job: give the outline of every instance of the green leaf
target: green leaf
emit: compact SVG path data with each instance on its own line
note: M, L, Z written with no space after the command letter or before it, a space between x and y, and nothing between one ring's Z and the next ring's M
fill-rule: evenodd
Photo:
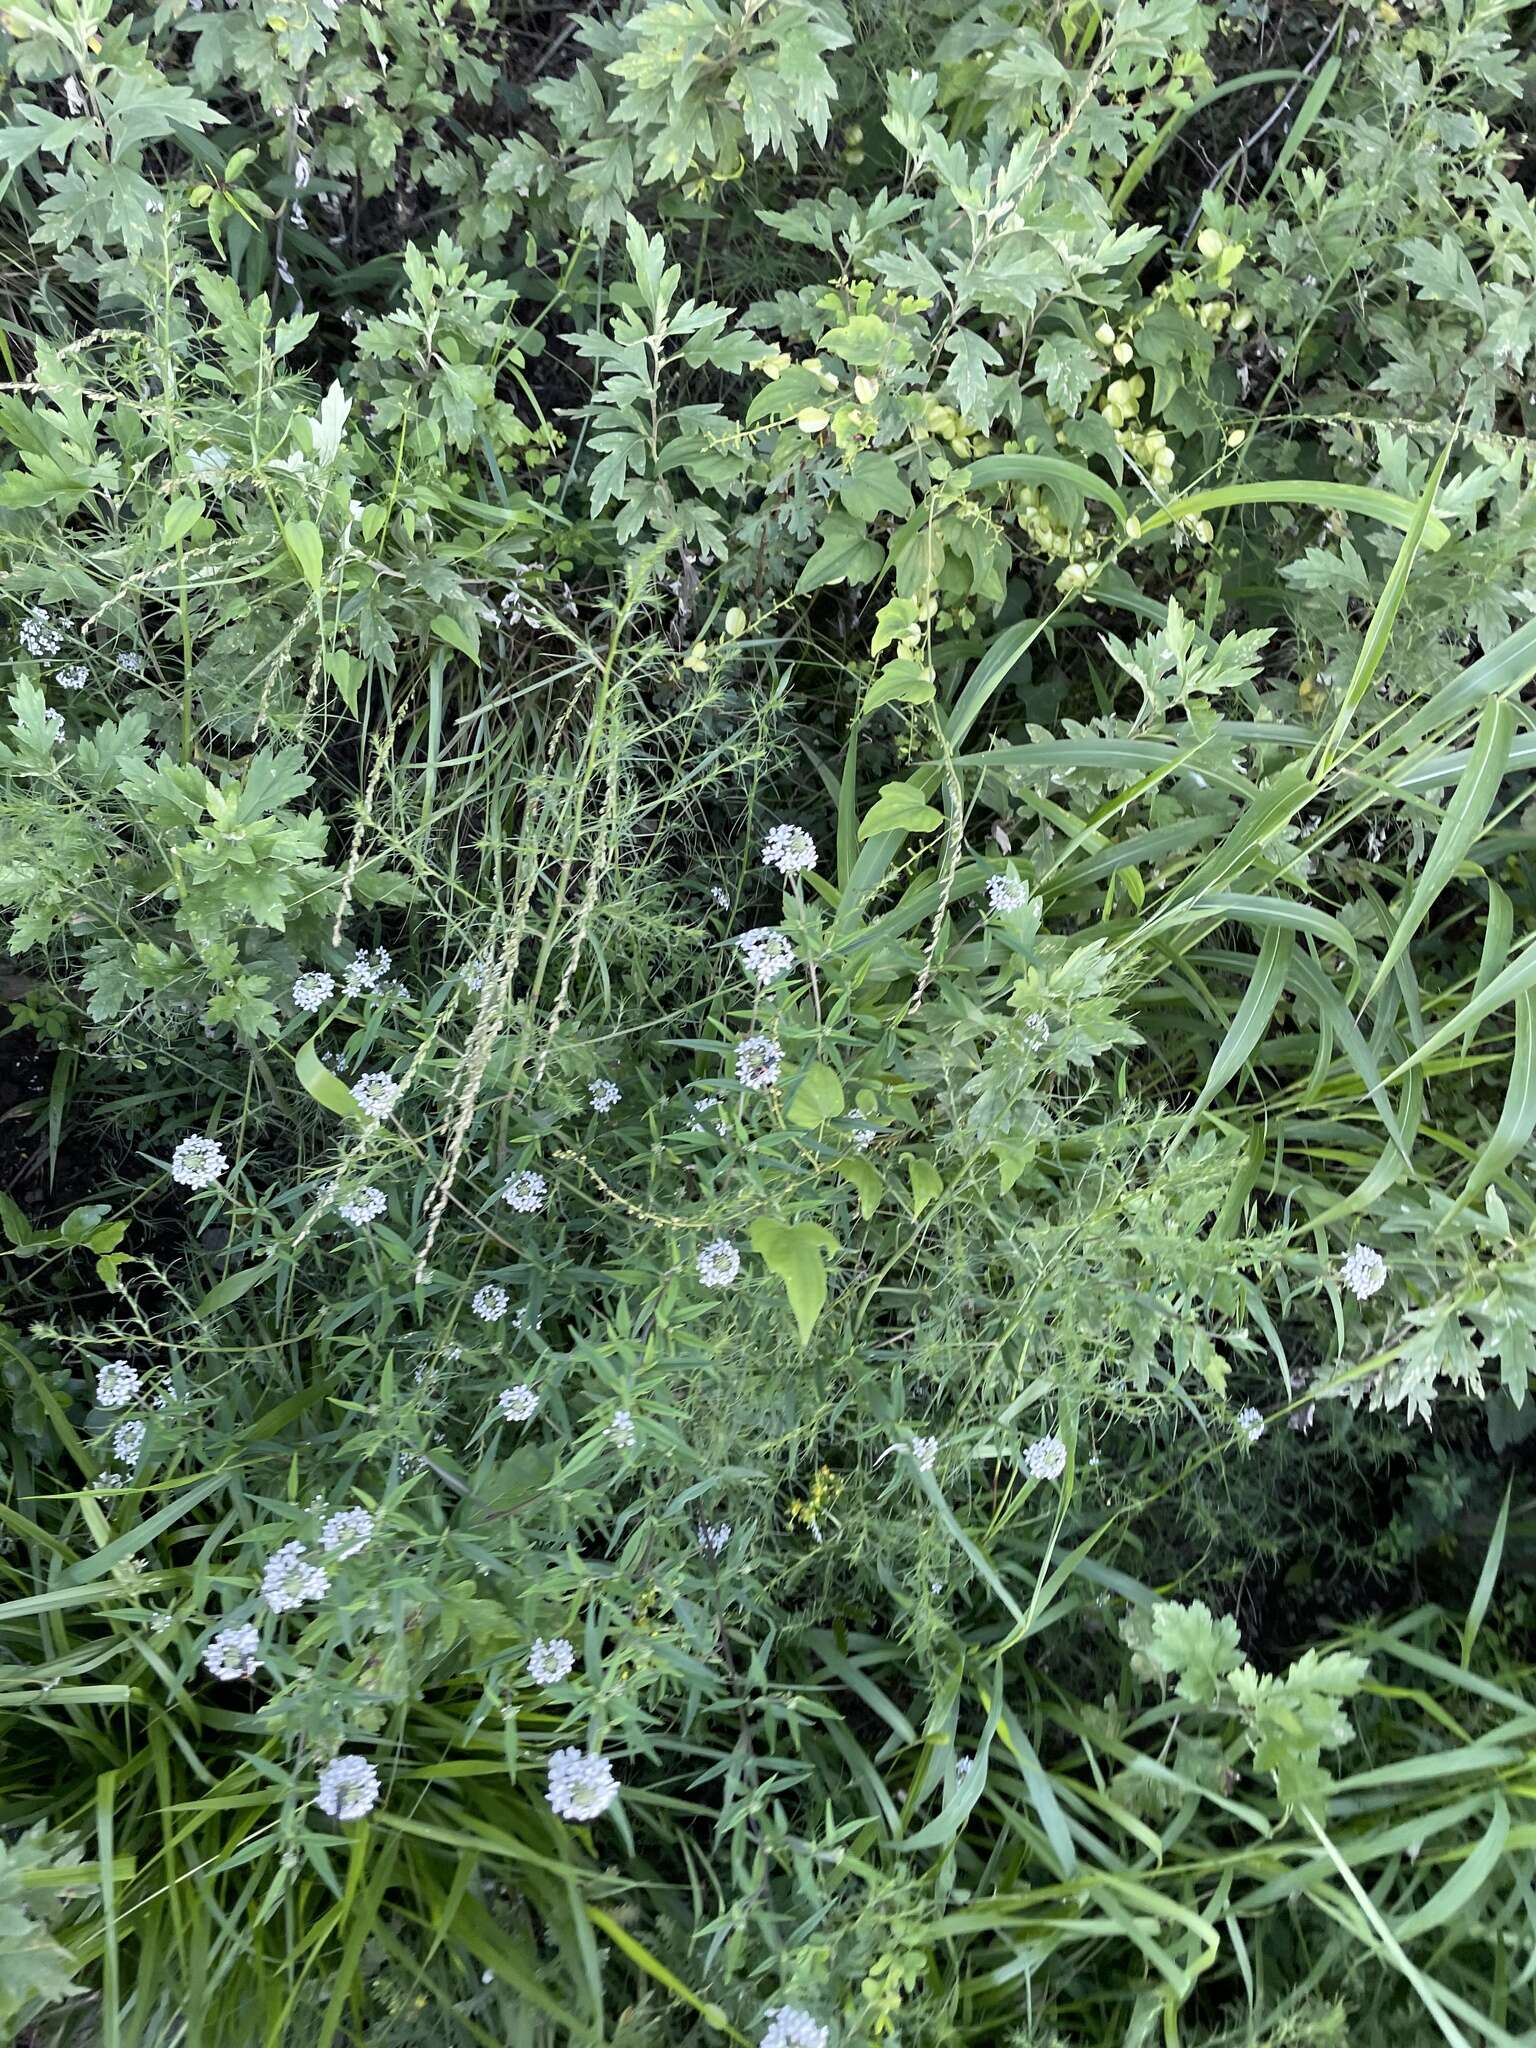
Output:
M1319 780L1329 770L1357 709L1383 661L1393 625L1406 593L1409 577L1432 515L1431 509L1454 444L1448 441L1426 485L1362 644L1338 714L1319 756Z
M927 831L939 828L943 822L942 814L927 802L919 786L911 782L894 782L883 785L879 798L860 823L858 837L861 842L878 833L889 831Z
M1198 1099L1187 1120L1195 1120L1247 1060L1263 1036L1283 990L1295 941L1294 929L1276 924L1265 933L1256 967L1210 1068Z
M283 522L281 531L286 545L312 591L318 592L322 588L323 574L323 548L320 532L312 521L305 519Z
M1337 483L1330 480L1279 479L1269 482L1221 486L1191 494L1167 504L1140 519L1143 537L1182 520L1192 520L1208 512L1246 505L1303 504L1332 512L1353 513L1389 524L1405 532L1412 528L1420 508L1417 502L1371 487ZM1449 529L1438 519L1430 515L1423 528L1423 545L1433 553L1449 539Z
M181 495L172 499L165 513L161 536L161 545L169 548L185 538L203 515L201 500L195 495Z
M807 1343L827 1297L827 1281L823 1257L838 1250L837 1242L825 1228L811 1223L785 1224L761 1217L751 1225L750 1242L769 1269L782 1279L796 1320L802 1345Z
M1433 845L1399 918L1367 999L1372 1000L1401 957L1439 895L1481 832L1506 769L1515 721L1513 707L1505 698L1495 698L1484 707L1470 760L1447 807Z
M316 1049L317 1041L313 1038L300 1048L294 1059L296 1077L309 1095L323 1107L340 1116L356 1119L360 1113L351 1091L321 1060Z
M858 1192L861 1217L867 1220L875 1212L884 1190L884 1183L878 1170L871 1161L856 1156L838 1161L837 1170Z
M798 1128L809 1129L843 1114L845 1105L844 1091L838 1076L830 1066L819 1063L810 1066L792 1085L787 1100L786 1119Z
M444 612L435 615L430 624L434 637L464 654L478 665L479 659L478 636L451 614Z
M192 1309L192 1321L204 1322L212 1315L242 1298L262 1281L274 1275L279 1269L276 1261L268 1259L228 1275L205 1293Z
M924 1210L943 1193L944 1184L941 1175L931 1162L910 1153L905 1155L911 1198L912 1212L915 1218L921 1216Z
M1005 483L1022 483L1048 487L1069 507L1084 498L1106 503L1122 526L1129 515L1126 504L1120 493L1085 467L1057 456L1010 454L984 457L954 472L946 487L959 493Z
M906 657L899 657L886 665L871 684L860 708L860 717L866 716L886 704L895 701L916 705L931 703L936 692L931 673L919 663Z
M803 595L827 585L847 581L857 584L867 582L878 573L885 558L885 548L870 538L864 523L841 510L831 510L822 523L822 542L805 566L796 585L796 595Z

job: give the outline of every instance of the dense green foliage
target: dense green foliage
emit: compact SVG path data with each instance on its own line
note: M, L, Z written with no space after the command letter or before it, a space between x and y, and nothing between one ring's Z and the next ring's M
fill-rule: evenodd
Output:
M33 2048L642 2048L1174 2048L1507 2048L1536 2038L1536 1503L1536 496L1527 426L1536 344L1528 7L1498 0L626 0L590 17L496 0L0 0L0 900L8 915L0 1221L10 1252L0 1360L0 2025Z

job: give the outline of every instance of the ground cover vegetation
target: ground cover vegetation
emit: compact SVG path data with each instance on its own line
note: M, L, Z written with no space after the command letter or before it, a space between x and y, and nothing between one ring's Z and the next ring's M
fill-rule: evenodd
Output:
M1528 398L1536 352L1530 7L1493 0L627 0L583 13L533 0L4 0L0 7L0 893L7 920L0 1096L0 2029L32 2048L598 2048L1509 2047L1535 2038L1536 510Z

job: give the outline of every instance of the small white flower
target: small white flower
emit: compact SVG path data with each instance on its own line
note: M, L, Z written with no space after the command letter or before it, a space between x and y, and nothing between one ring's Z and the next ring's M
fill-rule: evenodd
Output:
M937 1438L932 1436L914 1436L907 1447L912 1458L921 1471L929 1473L933 1470L939 1446Z
M782 1050L776 1041L766 1035L755 1034L738 1041L734 1056L736 1076L741 1085L751 1090L759 1091L772 1087L777 1082L782 1065Z
M587 1823L603 1814L618 1796L619 1786L612 1768L606 1759L571 1746L555 1751L549 1759L547 1800L553 1811L563 1819Z
M496 1284L487 1284L479 1289L472 1299L471 1308L476 1317L488 1323L498 1322L505 1316L510 1298L506 1290Z
M1026 1449L1024 1462L1027 1471L1032 1480L1055 1481L1065 1469L1067 1461L1067 1450L1061 1439L1052 1433L1032 1442Z
M501 1199L515 1212L521 1214L535 1214L544 1207L547 1199L547 1183L543 1175L533 1170L522 1170L512 1174L501 1189Z
M62 633L52 622L46 608L34 606L20 624L19 636L25 651L36 658L43 659L57 654L62 644Z
M380 948L372 953L365 949L360 950L345 970L344 993L351 997L376 991L389 972L392 964L392 956L386 949Z
M180 1141L172 1156L170 1170L173 1181L195 1191L205 1189L219 1179L228 1168L228 1160L221 1146L209 1137L193 1136Z
M314 1802L328 1816L347 1822L364 1818L378 1804L380 1789L376 1768L363 1756L343 1753L324 1765L319 1773L317 1793Z
M73 692L83 689L89 681L89 668L83 664L72 664L58 670L55 679L61 688Z
M589 1083L589 1097L592 1110L598 1114L607 1114L622 1100L622 1092L618 1085L610 1079L602 1078Z
M383 1191L376 1187L370 1186L359 1190L347 1200L336 1203L337 1213L356 1227L363 1228L386 1212L387 1198Z
M728 1546L733 1532L733 1525L728 1522L721 1522L714 1524L700 1524L696 1533L699 1548L705 1555L718 1559Z
M955 1757L954 1774L957 1785L963 1784L971 1772L976 1760L973 1754L960 1754Z
M990 908L997 915L1007 915L1021 911L1027 907L1030 899L1027 884L1012 874L994 874L987 879L986 891Z
M522 1304L514 1312L512 1318L512 1327L516 1332L521 1333L530 1328L536 1332L542 1329L542 1317L536 1317L529 1323L529 1304Z
M50 745L56 746L62 743L66 736L66 724L62 713L50 707L43 710L43 718L48 734Z
M501 1415L506 1421L525 1422L531 1419L538 1409L540 1397L534 1388L524 1382L500 1391L497 1397L497 1404Z
M142 655L133 649L120 653L116 658L116 668L122 673L136 675L141 673L143 664Z
M353 1086L352 1093L357 1106L370 1121L381 1121L390 1115L403 1092L402 1086L382 1071L363 1075Z
M729 908L731 899L728 891L720 885L711 885L709 892L710 897L715 906L723 910Z
M136 1418L119 1424L113 1433L112 1440L113 1453L118 1462L130 1472L135 1469L142 1451L146 1433L146 1424Z
M706 1128L702 1119L704 1114L720 1109L720 1097L707 1096L700 1099L696 1106L699 1113L689 1118L688 1131L702 1134ZM718 1119L714 1125L715 1133L722 1138L729 1135L729 1124L723 1119Z
M113 1409L124 1407L139 1394L141 1383L140 1375L124 1358L105 1362L98 1370L97 1401L102 1408Z
M861 1121L853 1126L850 1132L850 1137L855 1149L861 1153L867 1151L879 1135L877 1127Z
M763 845L762 862L788 878L816 868L818 856L814 840L803 828L781 824L770 831Z
M311 971L300 974L293 983L291 993L292 1001L300 1011L315 1013L334 994L335 982L332 975L324 971Z
M339 1561L356 1555L367 1546L374 1532L374 1516L362 1506L351 1506L331 1515L322 1526L320 1539L323 1549L336 1554Z
M771 986L795 965L794 946L785 934L773 928L759 926L739 935L734 943L742 955L745 964L761 987Z
M203 1662L209 1673L220 1680L230 1681L250 1678L261 1665L259 1630L253 1624L243 1624L220 1631L213 1636L204 1653Z
M605 1432L618 1447L625 1449L633 1448L636 1438L636 1428L631 1412L624 1407L614 1412Z
M1236 1418L1237 1428L1250 1444L1256 1443L1265 1434L1265 1423L1261 1411L1255 1406L1249 1405L1241 1409Z
M467 989L472 993L479 993L483 990L493 971L495 963L492 955L486 954L476 957L463 972L462 978Z
M1367 1300L1379 1292L1387 1276L1388 1268L1385 1260L1376 1248L1357 1242L1344 1257L1339 1270L1340 1281L1359 1301Z
M785 2005L772 2010L768 2015L770 2023L759 2044L759 2048L828 2048L829 2028L817 2023L809 2013L800 2008Z
M574 1669L575 1655L573 1645L565 1638L535 1639L531 1645L527 1668L529 1677L537 1684L551 1685L563 1682Z
M308 1562L306 1545L295 1541L283 1545L269 1557L263 1569L261 1585L262 1594L271 1612L280 1613L323 1598L329 1589L330 1579L324 1568Z
M710 1289L722 1289L733 1283L741 1271L741 1256L737 1247L728 1239L716 1238L703 1246L697 1255L696 1266L701 1284Z

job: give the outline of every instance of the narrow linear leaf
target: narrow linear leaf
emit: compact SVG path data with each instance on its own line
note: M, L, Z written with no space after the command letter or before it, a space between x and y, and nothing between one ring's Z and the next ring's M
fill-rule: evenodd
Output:
M1483 828L1505 769L1515 721L1514 709L1508 701L1499 697L1485 706L1470 762L1443 817L1441 826L1397 923L1366 1000L1371 1001L1403 955L1412 938Z

